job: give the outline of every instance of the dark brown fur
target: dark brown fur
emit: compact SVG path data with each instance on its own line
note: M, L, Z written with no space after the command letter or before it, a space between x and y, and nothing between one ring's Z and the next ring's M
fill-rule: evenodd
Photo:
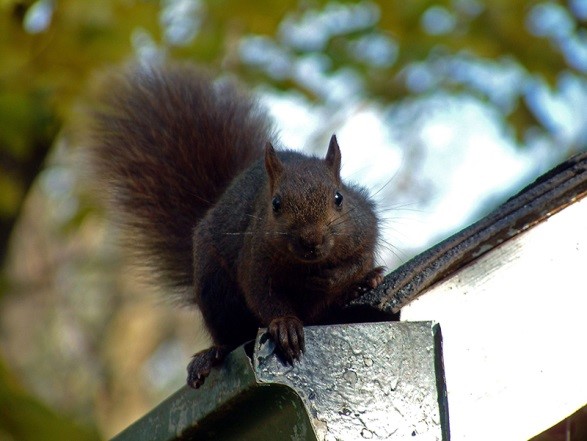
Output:
M113 210L118 213L136 248L166 284L178 288L194 286L189 298L200 307L215 346L195 355L188 369L188 384L198 388L214 365L222 361L228 351L254 337L258 326L266 326L286 361L293 362L303 350L303 325L323 322L332 308L347 301L361 291L376 286L381 280L381 268L373 268L378 227L373 205L363 188L346 185L340 179L340 150L333 136L325 160L290 151L275 151L269 142L272 137L271 124L255 102L229 85L217 86L195 68L184 65L172 65L164 68L132 68L109 77L93 116L93 167L112 197Z

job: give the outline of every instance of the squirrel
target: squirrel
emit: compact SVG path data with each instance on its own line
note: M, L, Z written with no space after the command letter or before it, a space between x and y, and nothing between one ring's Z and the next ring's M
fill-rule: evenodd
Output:
M230 81L218 81L194 64L170 62L159 65L132 64L107 74L90 113L89 140L89 161L99 189L108 194L110 209L121 222L121 230L145 267L153 270L161 284L182 291L184 299L199 306L214 345L194 355L188 366L188 384L197 389L213 368L234 348L254 338L259 327L266 327L282 360L291 365L304 351L304 325L328 323L328 313L362 293L381 284L384 268L373 266L378 234L378 221L374 204L364 188L341 182L341 151L333 134L324 159L289 150L276 150L273 126L261 104Z

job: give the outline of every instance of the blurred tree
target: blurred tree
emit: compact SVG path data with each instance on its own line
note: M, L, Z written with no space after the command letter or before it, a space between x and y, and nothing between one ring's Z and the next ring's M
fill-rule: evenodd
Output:
M156 51L196 59L236 73L250 81L266 83L283 90L297 89L316 102L337 106L337 79L353 83L358 98L387 103L446 90L453 94L467 93L495 108L522 140L540 128L543 135L561 137L565 122L544 104L552 95L565 94L569 87L584 88L587 60L585 40L586 8L581 0L565 2L546 1L468 0L367 1L339 2L284 0L251 4L235 0L213 1L144 1L4 0L0 5L0 56L3 62L0 68L0 258L5 254L7 238L29 187L64 120L72 115L73 103L87 84L89 72L129 57L133 52L146 57ZM584 143L585 129L566 142Z
M104 64L127 57L132 51L130 35L139 27L156 30L158 7L152 2L96 1L77 2L72 0L54 2L49 0L29 1L4 0L0 4L0 57L2 61L0 68L0 261L5 257L8 238L28 190L38 173L64 121L72 112L72 103L85 86L88 73Z
M380 107L388 119L399 115L403 130L410 133L419 118L427 118L432 97L442 112L450 101L460 107L469 101L483 104L518 146L549 145L554 161L584 147L587 135L585 115L575 110L587 107L587 43L586 36L587 6L586 1L486 0L337 1L287 0L251 2L232 0L163 0L159 2L134 0L0 0L0 203L0 261L5 261L9 242L32 184L42 172L37 191L44 196L44 209L31 209L29 217L52 211L51 228L35 227L54 233L63 246L72 230L87 229L88 204L72 196L76 185L69 171L74 168L64 157L63 143L69 138L64 122L76 123L80 103L94 71L134 56L144 59L166 56L195 59L217 70L274 91L289 92L321 109L313 138L325 137L355 108L367 102ZM31 266L24 279L64 267L63 261L70 262L77 273L91 272L75 246L69 246L67 253L56 253L49 264ZM107 332L104 322L91 328L96 337L88 340L88 354L107 352L98 340ZM86 307L83 311L123 309L124 303L113 294L103 297L99 306ZM9 285L5 271L0 297L8 291L24 294L27 288L15 288L12 272ZM112 312L102 312L107 323L124 320ZM115 268L116 262L108 255L102 259ZM51 307L63 310L63 297ZM40 279L36 288L48 286L47 280ZM398 109L420 109L404 115ZM68 411L75 413L73 401Z
M97 432L79 427L39 403L20 388L17 381L8 373L4 366L0 364L0 440L32 440L39 439L60 441L61 440L70 440L89 441L99 439Z

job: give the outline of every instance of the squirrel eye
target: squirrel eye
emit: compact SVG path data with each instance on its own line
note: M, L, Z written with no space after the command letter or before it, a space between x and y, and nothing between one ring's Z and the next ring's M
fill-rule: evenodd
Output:
M273 211L276 213L280 211L282 203L281 198L279 195L277 195L273 197L272 202Z
M338 207L340 207L342 206L343 198L342 194L340 192L336 191L334 198L335 205Z

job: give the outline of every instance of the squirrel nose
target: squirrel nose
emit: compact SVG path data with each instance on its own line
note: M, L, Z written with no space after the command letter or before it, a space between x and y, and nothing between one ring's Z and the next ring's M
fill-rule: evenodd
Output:
M311 231L309 232L305 232L301 234L298 239L300 247L304 250L309 252L313 252L317 250L321 247L324 242L324 235L317 231Z

